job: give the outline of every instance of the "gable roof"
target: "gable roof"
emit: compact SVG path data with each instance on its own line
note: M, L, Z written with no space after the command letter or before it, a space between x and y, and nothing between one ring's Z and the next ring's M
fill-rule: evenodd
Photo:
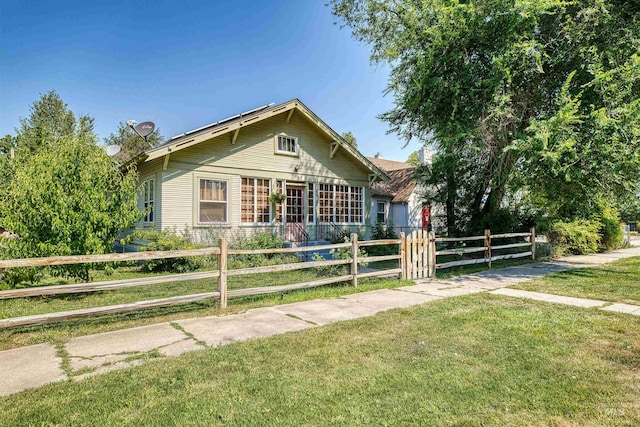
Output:
M270 104L242 113L184 133L173 137L161 145L147 150L135 157L132 161L140 161L147 162L195 145L221 135L233 132L232 140L234 140L241 128L280 114L287 114L291 115L294 111L298 111L327 136L342 149L348 153L356 160L365 166L378 180L385 181L389 179L385 172L347 142L298 99L294 99L278 105Z
M376 158L367 158L373 163L385 171L389 178L389 182L377 182L372 187L372 195L374 196L391 198L391 202L396 203L407 203L416 186L415 172L416 167L407 163Z

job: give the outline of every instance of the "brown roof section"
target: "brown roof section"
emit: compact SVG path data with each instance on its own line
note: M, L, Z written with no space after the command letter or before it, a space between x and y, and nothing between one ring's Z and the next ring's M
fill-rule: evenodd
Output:
M380 169L386 172L402 169L414 168L414 166L410 164L403 162L388 160L380 158L372 157L367 157L367 159Z
M415 166L402 162L373 158L367 158L390 177L390 182L377 182L372 187L372 195L380 197L389 197L393 203L397 203L408 202L410 196L414 191L416 184L416 180L414 176L415 170Z

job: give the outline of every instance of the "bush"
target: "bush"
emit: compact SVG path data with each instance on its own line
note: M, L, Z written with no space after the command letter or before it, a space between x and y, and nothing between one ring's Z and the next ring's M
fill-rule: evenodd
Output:
M229 263L229 268L234 269L239 268L272 265L289 262L294 262L298 259L293 255L261 254L253 254L251 255L236 255L231 257ZM235 249L253 250L282 248L284 243L283 239L270 232L261 232L248 236L237 237L233 247Z
M270 232L261 232L248 236L242 237L238 237L234 246L236 249L248 249L252 250L259 249L268 249L283 248L283 239L276 235Z
M150 242L140 248L144 251L161 251L178 250L195 249L199 247L189 239L176 235L175 231L165 230L161 232L154 230L138 230L133 233L123 240L124 245L134 240L141 240ZM151 272L164 272L166 271L180 273L197 270L206 264L205 258L201 256L195 257L187 257L164 259L155 259L143 261L142 266L143 270Z
M351 268L350 264L342 264L338 265L333 265L322 267L317 267L316 271L322 276L336 276L349 274ZM352 247L341 247L343 248L331 249L330 252L333 260L347 260L352 258ZM317 253L313 253L312 261L325 261L324 257ZM367 257L367 253L362 248L358 248L358 258L363 258ZM365 267L369 264L365 262L359 262L358 266ZM351 243L350 238L345 237L343 243Z
M378 220L372 231L372 240L398 239L393 223L389 222L386 226L382 221ZM398 253L398 245L383 245L381 246L371 246L366 249L367 253L371 256L381 256L394 254Z
M600 236L600 242L599 246L601 250L611 250L620 248L623 243L623 234L618 213L613 208L605 208L600 215L600 221L602 225L599 232Z
M548 232L549 241L557 248L556 255L571 254L579 255L593 253L597 252L600 239L600 232L603 225L601 222L593 220L577 219L571 222L559 221L554 222Z

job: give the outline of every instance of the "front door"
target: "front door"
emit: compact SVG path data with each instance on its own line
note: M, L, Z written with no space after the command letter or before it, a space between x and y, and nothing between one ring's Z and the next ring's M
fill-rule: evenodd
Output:
M304 227L304 185L288 185L286 186L285 239L294 242L300 242L306 240L306 233Z

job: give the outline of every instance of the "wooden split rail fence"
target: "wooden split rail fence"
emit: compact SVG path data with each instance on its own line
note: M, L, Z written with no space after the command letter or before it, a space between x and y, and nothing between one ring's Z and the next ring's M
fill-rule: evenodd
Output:
M401 250L403 263L402 268L403 273L402 277L408 279L416 279L434 277L436 269L440 269L473 264L486 263L490 269L493 261L517 258L530 257L535 260L535 229L531 228L529 232L497 234L492 235L490 230L485 230L484 236L458 237L454 238L436 237L434 233L421 230L416 230L405 237L401 232ZM496 240L500 241L506 239L516 239L527 240L519 243L493 244ZM438 263L437 256L444 257L462 257L467 256L470 258L450 260ZM528 248L526 251L503 253L517 248ZM471 241L476 244L468 245ZM440 250L437 246L444 247Z
M218 247L186 250L139 252L120 254L69 256L7 260L0 260L0 270L8 268L37 267L94 263L134 261L200 256L217 256L217 270L130 279L14 289L0 291L0 300L5 299L104 291L133 287L193 280L214 279L210 292L172 297L124 304L10 318L0 319L0 329L45 324L80 318L127 312L151 308L166 307L206 300L219 300L221 308L226 308L229 298L290 291L349 281L355 287L361 278L396 275L404 279L414 279L432 277L436 269L481 262L487 262L491 267L491 261L526 256L534 256L535 234L532 228L531 233L513 233L493 236L487 231L483 237L455 238L436 238L432 232L416 231L406 236L402 232L399 239L359 241L357 234L351 234L351 242L319 246L250 250L228 249L226 239L221 239ZM227 285L228 276L254 274L332 266L350 265L349 273L302 283L228 290ZM336 249L350 248L350 258L284 264L228 270L227 265L229 255L243 255L296 254ZM397 254L388 255L359 257L359 249L364 247L398 245ZM484 246L479 247L436 250L436 243L459 242L484 239ZM484 258L453 261L436 264L437 255L455 255L484 251ZM357 265L367 262L398 261L398 267L360 272ZM491 240L510 237L529 237L530 243L491 246ZM522 247L526 245L531 247L529 252L492 256L492 250Z
M192 280L212 279L211 292L158 299L124 304L10 318L0 320L0 329L25 326L40 325L74 319L135 311L142 309L164 307L212 299L219 300L221 308L226 308L229 298L287 291L315 287L333 283L350 281L353 287L358 285L358 279L379 276L400 274L400 254L378 256L358 257L359 248L380 245L401 245L401 239L358 241L358 234L352 234L350 242L319 246L250 250L228 249L226 239L221 239L218 247L189 250L138 252L122 254L116 254L69 256L7 260L0 260L0 269L27 267L39 267L94 263L134 261L200 256L217 256L217 269L212 271L187 273L150 277L99 282L25 288L0 291L0 300L4 299L105 291L132 287ZM253 274L332 266L350 265L350 274L323 278L317 280L295 284L238 289L227 289L228 276ZM227 265L228 257L232 255L243 255L296 254L336 249L350 248L351 258L320 261L302 262L228 270ZM398 260L398 267L389 269L364 272L358 272L358 264L364 262L389 261Z

